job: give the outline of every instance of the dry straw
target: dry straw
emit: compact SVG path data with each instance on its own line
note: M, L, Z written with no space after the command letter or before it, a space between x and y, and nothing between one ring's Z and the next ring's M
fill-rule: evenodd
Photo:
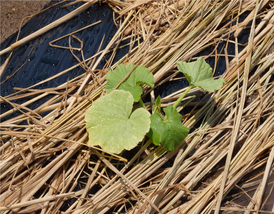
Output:
M242 1L166 0L152 1L148 0L128 1L110 0L106 1L116 14L120 24L117 32L107 46L88 59L79 59L79 64L41 82L41 84L61 75L78 66L85 69L86 73L57 87L40 90L29 88L15 88L19 92L1 98L1 102L9 102L14 108L0 116L4 118L17 110L23 114L4 121L0 124L2 144L1 151L0 173L1 184L0 207L1 214L11 211L22 213L58 213L63 203L68 205L66 213L106 213L110 212L123 213L235 213L274 213L273 192L267 193L267 189L273 190L274 128L274 86L273 81L274 65L274 1ZM177 73L174 69L178 60L186 61L195 59L196 55L211 46L216 47L221 41L225 43L224 54L219 54L215 48L211 54L202 57L215 59L214 73L221 56L225 58L226 70L222 76L226 82L223 88L209 96L209 101L192 102L194 96L200 96L204 93L197 89L191 90L184 104L194 108L184 117L184 125L195 129L173 153L155 147L146 139L139 145L136 153L131 152L131 158L111 154L96 147L87 146L88 137L84 121L85 112L97 98L103 95L106 73L121 63L133 63L148 67L155 76L155 89L165 82L174 80ZM2 53L9 51L78 14L97 1L86 1L83 5L64 17L30 36L18 41ZM111 63L121 41L129 38L129 52L115 64ZM167 106L185 91L185 87L164 98L162 105ZM55 95L36 109L29 109L28 105L49 95ZM97 70L98 63L109 51L113 55L102 70ZM239 38L245 28L251 29L247 44L240 44ZM15 104L14 99L37 95L23 104ZM154 100L154 89L143 88L145 93ZM235 45L235 54L228 53L227 49L228 45ZM240 204L238 197L248 198L245 204ZM231 201L231 191L237 189L238 192ZM273 205L267 210L263 210L268 201ZM84 184L83 189L74 190L80 184ZM40 113L50 111L46 116L41 117ZM21 121L27 121L29 125L21 125ZM243 14L247 15L244 20L239 21ZM145 104L150 109L151 102ZM137 41L138 47L132 46ZM239 45L244 48L239 51Z

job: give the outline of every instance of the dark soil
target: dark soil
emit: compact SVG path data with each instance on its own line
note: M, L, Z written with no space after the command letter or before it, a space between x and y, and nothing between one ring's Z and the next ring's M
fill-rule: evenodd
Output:
M30 15L32 15L42 10L45 4L49 3L51 1L49 0L15 0L17 1L11 0L0 0L1 28L0 43L1 43L11 35L16 32L19 28L22 20L26 17ZM22 26L27 22L30 18L26 18L28 19L25 19Z

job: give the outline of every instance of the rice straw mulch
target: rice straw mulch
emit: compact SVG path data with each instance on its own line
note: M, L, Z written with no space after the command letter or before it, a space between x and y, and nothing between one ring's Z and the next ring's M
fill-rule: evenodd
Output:
M274 213L273 196L274 122L274 86L273 82L274 64L274 1L201 1L170 0L156 1L145 0L133 1L125 1L111 0L107 2L116 14L117 20L120 24L117 32L104 50L99 50L94 57L80 60L78 65L85 69L87 73L57 87L41 90L16 88L21 94L17 93L1 98L1 102L10 103L14 109L2 114L1 119L16 111L22 111L21 115L6 120L1 123L1 154L1 199L0 209L1 213L17 212L22 213L59 213L62 206L67 205L66 213L206 213ZM168 152L144 139L128 158L123 154L118 155L110 154L96 147L87 146L88 138L84 120L85 112L97 98L103 95L106 73L121 63L127 64L131 62L148 67L155 77L155 89L165 82L176 79L176 62L194 60L201 52L209 47L216 46L222 42L226 42L223 55L215 49L203 58L215 58L214 72L218 70L217 63L224 56L227 68L222 76L226 82L221 90L206 96L209 100L204 102L205 96L200 101L192 102L193 98L204 95L199 89L192 89L182 106L193 106L192 110L183 116L183 124L194 130L174 152ZM121 41L129 38L129 52L114 65L112 61ZM186 88L164 97L163 106L171 105ZM36 109L30 110L27 105L48 95L55 95ZM102 70L97 69L98 63L109 51L113 55ZM239 36L246 27L250 29L248 41L245 45L239 42ZM230 200L231 194L235 197L247 196L248 200L244 206ZM14 100L33 95L37 95L26 103L16 104ZM154 89L143 87L145 95L154 100ZM229 44L235 46L235 54L228 53L227 48ZM98 1L86 1L79 11ZM270 199L272 204L268 210L262 211ZM39 114L48 111L47 115L43 117ZM150 109L151 103L147 101L146 106ZM22 125L22 121L27 121L29 125ZM244 22L239 20L245 14ZM83 184L82 188L76 188L79 184ZM69 71L65 70L56 76ZM133 46L136 41L139 46ZM268 188L271 192L265 194Z

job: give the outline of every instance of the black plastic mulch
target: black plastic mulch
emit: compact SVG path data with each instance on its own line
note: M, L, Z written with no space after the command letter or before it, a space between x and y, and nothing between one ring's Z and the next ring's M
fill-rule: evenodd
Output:
M33 40L16 49L8 65L1 78L1 96L6 96L15 92L14 87L26 88L54 75L78 63L69 50L65 49L50 47L49 42L95 22L100 21L102 23L97 24L75 34L79 38L83 41L84 45L83 52L86 59L92 56L97 52L103 39L101 50L105 48L116 32L117 28L113 21L113 10L105 4L94 4L88 9L77 16L55 28ZM21 39L60 18L82 5L81 3L63 8L62 4L34 17L22 28L19 39ZM66 82L86 72L80 66L71 71L50 81L35 87L37 89L41 89L55 87ZM15 33L1 44L1 51L16 41L17 33ZM27 106L31 109L36 108L46 101L50 97L47 97ZM128 52L127 48L123 48L118 51L114 60L115 61L122 57ZM68 47L68 37L53 43L57 45ZM12 108L8 103L1 103L1 114ZM72 39L71 47L80 47L80 43L76 39ZM102 68L108 58L108 56L99 63L98 69ZM31 98L24 98L13 102L20 104L25 102ZM1 65L3 64L9 53L1 56ZM73 51L80 60L81 58L80 51ZM8 117L13 117L20 113L16 112ZM23 68L19 69L22 64ZM48 7L49 5L44 6ZM103 40L104 35L105 39Z

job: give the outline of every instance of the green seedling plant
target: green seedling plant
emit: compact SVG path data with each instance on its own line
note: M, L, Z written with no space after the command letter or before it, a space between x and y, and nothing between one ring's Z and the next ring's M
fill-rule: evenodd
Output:
M161 98L157 97L152 108L152 114L144 108L145 106L141 98L143 92L140 85L145 84L154 88L154 76L145 66L136 66L132 63L128 65L118 65L115 70L111 71L107 74L107 82L105 88L107 95L103 96L94 102L87 112L85 118L87 130L89 134L89 145L95 146L98 145L106 151L118 154L122 152L124 149L129 150L133 149L147 135L155 145L161 146L167 150L174 151L188 135L190 129L182 125L181 116L177 111L176 108L192 87L199 87L206 91L212 92L221 88L224 83L223 79L214 80L212 73L212 69L202 58L198 58L196 62L177 62L178 68L186 77L189 83L189 87L187 89L172 106L161 109ZM140 102L141 107L132 111L134 103Z

